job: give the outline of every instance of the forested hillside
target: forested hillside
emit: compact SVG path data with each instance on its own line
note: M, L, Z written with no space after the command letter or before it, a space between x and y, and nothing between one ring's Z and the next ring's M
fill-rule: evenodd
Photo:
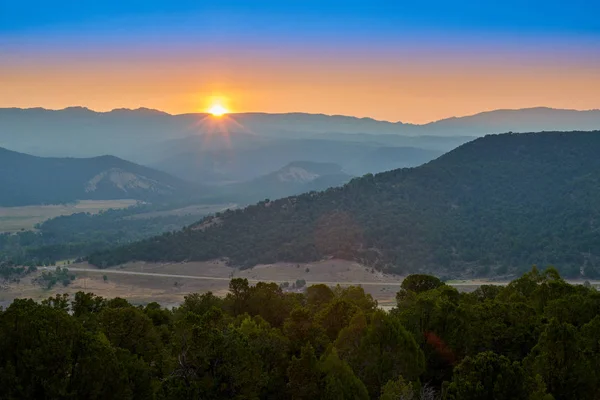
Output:
M17 206L37 204L54 204L72 202L78 200L103 200L122 199L153 200L164 199L174 196L185 196L198 191L198 187L164 173L111 156L88 158L49 158L37 157L0 148L0 206Z
M401 273L416 271L446 271L452 274L502 274L525 270L533 264L555 265L567 276L600 276L600 132L545 132L541 133L492 135L472 141L421 167L397 170L355 179L343 187L257 204L242 210L228 211L205 220L178 233L165 235L90 256L89 261L95 265L108 266L131 260L165 261L200 260L228 257L231 263L247 267L260 263L269 263L281 260L298 262L315 260L330 256L360 260L371 265Z
M386 314L361 287L335 288L319 285L309 287L305 293L287 293L274 283L260 283L250 287L247 280L233 279L225 299L209 293L188 295L182 305L169 311L156 303L135 307L123 299L105 299L91 294L57 295L39 304L31 300L16 300L5 310L0 309L0 399L125 399L195 399L388 400L403 399L426 400L504 399L509 400L596 400L600 391L600 348L598 344L600 294L588 285L569 286L554 269L540 272L535 269L506 287L483 286L472 293L461 293L431 276L413 275L405 279L397 296L397 308Z
M79 259L93 252L113 247L118 244L127 243L181 228L197 220L200 216L186 215L169 215L138 218L146 210L161 209L152 205L140 205L121 210L110 209L97 214L81 213L49 219L37 225L35 231L22 231L15 233L0 233L0 267L7 265L35 266L52 265L62 260L70 260Z

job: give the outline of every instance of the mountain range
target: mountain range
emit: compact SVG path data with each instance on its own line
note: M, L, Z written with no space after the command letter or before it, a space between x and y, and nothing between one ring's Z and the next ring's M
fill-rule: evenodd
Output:
M554 130L591 130L600 128L600 110L581 111L540 108L490 111L466 117L446 119L422 125L381 121L365 118L296 113L282 114L249 113L231 114L218 118L205 114L189 114L173 115L150 109L119 109L108 112L97 112L81 107L73 107L62 110L30 109L0 109L0 146L43 157L93 157L109 154L168 173L180 179L202 185L219 186L250 181L278 170L293 162L333 163L341 166L345 173L355 176L421 165L479 136L490 133Z
M474 140L420 167L400 169L354 179L342 187L271 201L263 201L249 207L217 214L181 231L92 255L88 261L99 266L115 265L132 260L163 261L206 260L225 257L231 264L249 267L260 263L313 261L329 257L353 259L384 270L402 273L424 271L462 275L498 275L528 270L532 264L555 265L567 276L600 277L600 132L555 132L491 135Z
M410 147L403 147L384 145L374 142L342 141L322 139L288 139L268 138L242 133L237 134L215 135L203 134L166 142L157 147L154 153L160 161L148 164L154 168L165 171L180 178L199 183L216 185L253 180L283 168L292 162L331 163L339 165L348 174L358 176L368 173L375 173L402 167L418 166L442 155L441 151Z
M432 142L435 150L448 151L453 147L440 148L430 136L444 137L443 144L450 137L475 137L493 133L557 130L592 130L600 128L600 110L581 111L541 108L490 111L470 116L446 119L422 125L395 123L364 118L295 113L285 114L246 113L232 114L218 120L205 114L191 114L171 115L157 110L141 109L134 110L120 109L107 112L97 112L81 107L72 107L61 110L4 108L0 110L0 146L41 156L69 156L86 157L111 154L143 164L148 164L156 160L144 155L144 146L204 133L249 133L268 138L292 139L305 138L333 139L348 135L378 135L405 136L410 137L409 141L398 145L432 149ZM422 136L429 137L422 141L418 139ZM452 146L456 142L452 141L447 145Z
M147 202L178 205L207 202L233 202L237 204L247 204L267 198L278 198L310 191L324 190L330 187L343 185L353 177L342 170L342 166L330 163L293 162L278 170L247 181L216 186L205 186L180 179L163 172L132 163L113 156L103 156L91 158L54 158L37 157L0 148L0 184L3 189L0 195L0 206L16 206L69 203L81 200L101 200L134 199Z
M159 171L145 167L111 156L103 156L91 158L46 158L33 156L0 148L0 206L19 206L37 204L55 204L72 202L78 200L91 200L134 199L148 201L157 201L179 196L183 197L199 191L199 187Z

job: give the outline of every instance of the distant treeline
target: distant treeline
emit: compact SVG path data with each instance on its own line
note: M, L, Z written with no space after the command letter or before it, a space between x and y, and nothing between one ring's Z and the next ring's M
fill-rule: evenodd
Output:
M195 222L199 217L195 215L184 215L160 216L149 218L131 218L142 213L162 210L165 206L142 204L137 206L119 210L111 209L98 214L80 213L50 219L36 226L36 231L28 231L0 234L0 265L16 265L33 266L52 265L61 260L82 258L93 252L124 244L168 231L173 231Z
M332 288L322 285L309 286L304 294L288 293L274 283L259 283L251 287L245 279L232 279L227 297L219 298L210 293L188 295L181 306L168 310L155 303L135 307L122 298L106 299L87 293L57 295L39 304L30 299L16 300L5 310L0 310L0 399L290 399L295 400L382 399L428 399L595 400L600 392L600 294L588 285L568 285L553 268L540 273L536 268L505 287L483 286L471 293L461 293L432 276L414 274L406 279L397 295L397 307L388 313L379 309L376 302L360 287Z

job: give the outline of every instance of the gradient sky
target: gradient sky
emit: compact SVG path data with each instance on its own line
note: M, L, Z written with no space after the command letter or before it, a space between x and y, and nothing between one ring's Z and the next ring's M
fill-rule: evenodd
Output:
M365 116L386 120L422 123L447 117L467 115L492 109L543 106L580 109L600 109L600 3L596 1L515 1L336 1L290 0L268 1L211 1L121 0L57 1L0 0L0 107L32 107L61 108L79 105L102 111L118 108L150 107L173 113L204 111L217 100L234 111L303 112Z

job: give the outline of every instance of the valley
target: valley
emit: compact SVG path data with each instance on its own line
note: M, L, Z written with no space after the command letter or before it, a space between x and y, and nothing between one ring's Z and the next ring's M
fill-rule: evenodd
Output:
M334 257L360 263L376 271L401 275L418 272L433 273L447 280L464 279L513 278L534 265L555 265L568 279L594 279L600 276L592 227L580 215L597 215L592 200L596 197L595 175L597 160L593 155L600 144L596 132L543 133L490 135L470 142L424 165L354 178L336 163L292 162L281 169L250 181L216 186L199 186L190 191L194 184L114 158L65 159L85 165L103 164L87 173L93 177L108 163L116 162L131 169L179 185L182 191L148 201L81 202L71 215L40 221L46 214L27 215L41 210L63 214L66 206L38 206L2 209L4 235L0 236L0 260L3 264L48 266L64 259L88 260L93 265L104 267L126 264L134 259L149 262L202 262L225 257L240 270L279 262L306 263ZM43 159L6 151L5 165L16 168L10 159L63 168L59 159ZM551 238L545 233L567 219L569 223ZM94 214L94 207L112 204L117 208ZM557 210L551 219L546 218L541 206ZM515 236L522 238L516 246L510 244ZM536 238L543 238L547 243L541 248ZM107 191L125 189L115 180L116 187ZM556 180L544 179L549 174L560 178ZM139 197L148 198L156 190L148 188L152 192ZM489 221L486 225L479 224L479 219Z
M595 199L600 198L598 182L600 138L599 132L543 132L539 133L491 135L477 139L419 167L398 169L354 179L344 186L275 200L265 200L243 209L229 210L207 219L183 231L89 255L89 262L99 266L119 265L134 260L159 262L204 261L226 256L233 265L245 268L276 262L310 262L332 256L361 262L376 269L401 274L429 272L452 280L499 276L515 277L528 270L532 265L555 266L568 278L596 279L600 274L599 244L594 221L600 216Z
M365 358L375 365L404 362L405 357L425 360L412 377L442 391L450 378L454 392L463 367L474 357L478 360L519 360L510 365L523 376L545 368L529 364L552 329L576 331L566 343L579 346L590 355L598 325L600 264L598 233L600 186L600 131L588 132L547 132L415 139L355 133L334 134L335 139L298 136L293 138L231 136L206 146L206 137L189 137L141 145L149 167L112 156L83 158L37 157L0 148L0 204L15 206L0 209L0 334L15 343L0 342L3 355L19 350L25 336L40 349L38 332L53 332L50 346L61 354L69 345L54 345L73 332L80 332L73 351L84 345L83 357L132 357L114 361L122 370L149 372L139 378L148 398L181 384L172 367L188 356L178 341L196 340L188 354L221 361L225 355L237 366L253 343L251 360L277 358L264 376L277 376L277 396L266 395L268 384L261 384L262 398L286 398L295 377L293 369L311 355L320 368L334 361L362 390L361 400L373 399L411 372L390 373L381 382L362 366ZM523 377L515 390L548 396L542 383L533 385ZM592 388L597 379L589 373L586 384ZM417 142L429 148L400 146ZM381 345L398 350L380 353ZM220 343L226 343L216 354L210 355ZM449 352L439 337L453 346ZM455 353L463 360L455 366Z
M0 400L600 400L600 2L588 1L345 1L20 1L0 0Z
M321 262L297 264L281 263L270 265L261 265L249 270L241 270L229 267L224 263L219 261L157 264L153 263L131 263L115 268L99 269L84 263L65 265L77 278L67 287L58 285L48 290L30 282L36 275L27 278L0 291L0 302L6 302L25 293L30 297L41 300L57 293L75 293L81 290L89 291L107 298L122 297L134 303L144 304L155 301L165 305L176 305L183 301L184 296L193 293L203 293L210 291L222 297L228 292L229 283L232 278L245 278L254 283L261 281L294 284L296 280L305 280L307 286L320 283L334 286L338 284L345 286L360 284L383 305L395 303L395 295L402 280L399 276L383 274L353 262L342 260L327 260ZM108 278L105 282L104 275Z
M87 213L96 214L103 210L116 209L121 209L136 205L139 201L130 199L123 199L119 200L86 200L78 201L72 204L54 205L21 206L9 207L0 207L0 233L13 232L24 230L33 230L37 224L41 223L47 220L61 216L66 216L78 213Z

